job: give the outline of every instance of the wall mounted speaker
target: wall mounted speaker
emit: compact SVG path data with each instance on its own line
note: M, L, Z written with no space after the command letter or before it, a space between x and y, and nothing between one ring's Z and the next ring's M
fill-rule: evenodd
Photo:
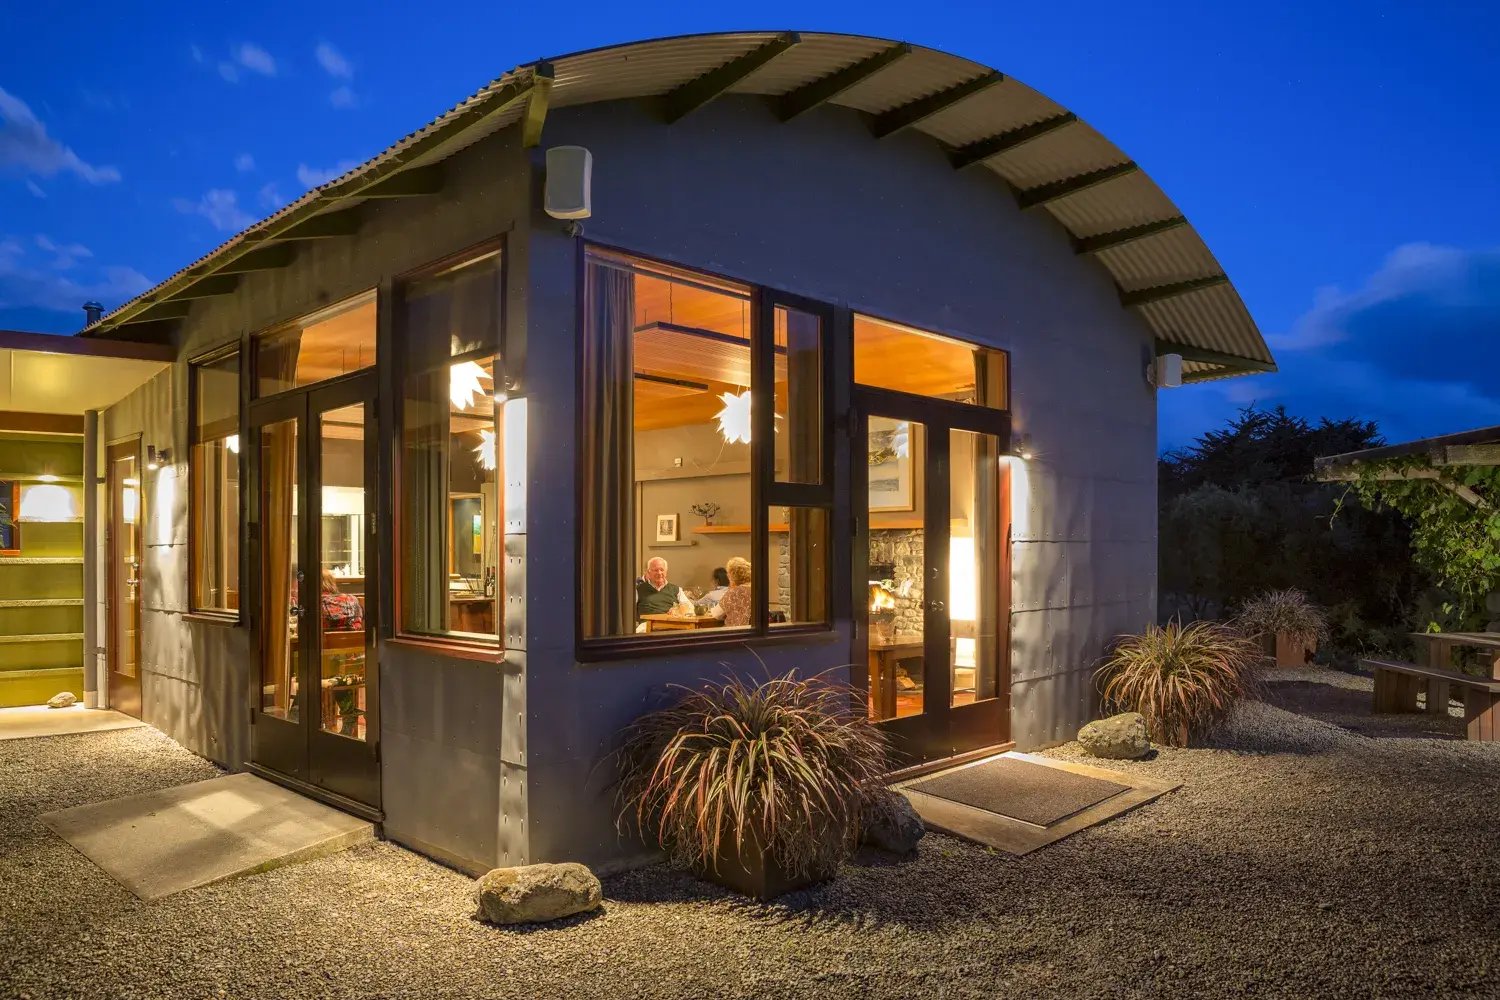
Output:
M547 149L544 208L547 214L554 218L568 220L586 219L591 216L591 188L592 156L589 150L580 146L560 146Z
M1166 354L1158 356L1155 360L1155 385L1159 388L1174 388L1182 386L1182 356L1178 354Z

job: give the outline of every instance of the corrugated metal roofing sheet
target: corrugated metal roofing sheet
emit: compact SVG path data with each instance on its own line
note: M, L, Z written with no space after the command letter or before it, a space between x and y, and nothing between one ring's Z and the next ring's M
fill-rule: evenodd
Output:
M147 292L116 309L88 332L105 330L170 298L213 270L217 259L227 260L275 240L282 227L359 203L361 186L417 164L437 161L520 119L525 102L515 96L530 86L538 63L509 72L445 114L342 177L316 188ZM554 74L550 102L554 108L663 95L753 51L784 34L772 31L673 37L576 53L549 60ZM1269 363L1271 355L1237 293L1227 283L1140 307L1140 314L1159 339L1204 351ZM987 160L986 166L1022 192L1129 160L1087 124L1078 121ZM919 122L914 128L949 146L961 146L1064 113L1064 108L1018 81L1006 78ZM1075 238L1096 235L1178 216L1178 209L1144 172L1138 171L1052 201L1035 210L1050 212ZM831 103L868 114L884 113L993 72L977 62L915 46L910 54L839 94ZM733 93L778 96L839 71L896 43L881 38L802 32L799 43L734 84ZM1144 288L1223 273L1195 231L1183 226L1096 255L1122 288ZM1189 372L1232 374L1222 360L1201 357L1186 364Z

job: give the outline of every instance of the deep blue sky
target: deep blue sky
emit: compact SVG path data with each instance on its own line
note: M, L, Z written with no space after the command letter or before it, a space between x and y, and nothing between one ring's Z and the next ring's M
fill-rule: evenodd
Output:
M753 9L704 3L513 5L452 0L396 16L381 4L332 9L300 4L11 4L0 42L0 327L72 332L81 324L80 302L93 295L110 307L181 267L343 165L366 158L519 63L585 48L665 34L759 28L844 31L897 38L954 52L1015 76L1080 114L1144 166L1197 226L1234 281L1277 354L1282 373L1173 390L1161 395L1162 446L1180 445L1248 403L1283 403L1296 414L1375 418L1391 440L1500 422L1500 215L1500 4L1407 2L978 4L974 5L757 3Z

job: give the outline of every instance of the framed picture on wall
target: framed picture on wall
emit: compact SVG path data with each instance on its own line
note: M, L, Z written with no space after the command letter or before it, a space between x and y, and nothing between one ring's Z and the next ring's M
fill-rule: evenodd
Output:
M659 514L656 518L656 542L674 542L679 541L679 514L674 513L670 514Z
M869 510L873 512L896 511L913 511L915 507L917 455L918 439L912 432L910 422L871 415L868 419Z

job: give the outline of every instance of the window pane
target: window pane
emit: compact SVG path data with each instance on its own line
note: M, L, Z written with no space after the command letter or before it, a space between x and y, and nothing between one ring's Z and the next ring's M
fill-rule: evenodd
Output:
M854 351L855 381L864 385L980 405L996 409L1006 409L1007 355L1002 351L981 347L887 321L856 315L854 319Z
M239 539L240 535L239 456L239 356L238 352L217 360L193 366L194 391L193 442L191 452L193 595L193 610L233 612L239 610Z
M817 485L822 482L822 444L823 440L821 322L817 315L778 305L775 309L774 400L775 422L776 482Z
M239 443L238 434L194 444L191 459L193 513L192 524L192 551L194 562L194 584L193 605L195 610L237 611L239 607Z
M320 660L320 729L357 740L366 740L366 673L367 627L365 617L367 512L365 464L365 404L357 404L323 413L318 417L321 484L321 521L318 542L318 621Z
M999 440L994 435L950 429L950 516L951 520L947 607L950 619L951 705L958 706L997 697L997 665L1004 660L1002 653L1006 637L1001 618L1001 552L1004 541L1000 521L1003 468Z
M402 618L405 631L494 640L498 637L497 602L502 589L499 543L502 516L499 468L503 465L501 415L503 407L494 400L496 357L457 361L406 379L403 406L401 517Z
M263 396L335 377L371 366L376 362L376 296L371 292L347 300L256 338L258 395Z
M927 578L927 548L923 521L924 509L917 477L926 456L926 428L922 424L871 415L868 419L868 603L869 718L877 721L920 714L924 707L925 582Z
M586 638L672 631L686 633L749 624L749 609L715 571L727 571L731 558L750 558L750 305L748 288L697 274L591 253L586 274L583 362L583 484L587 516L581 530L583 632Z
M830 574L829 512L823 508L774 507L769 511L770 527L766 565L771 573L768 589L768 621L772 627L791 625L822 624L828 621L829 578Z
M261 427L260 498L262 605L261 706L264 713L293 721L299 719L298 678L296 653L302 620L300 598L307 588L300 586L297 519L298 460L297 420L289 419Z

